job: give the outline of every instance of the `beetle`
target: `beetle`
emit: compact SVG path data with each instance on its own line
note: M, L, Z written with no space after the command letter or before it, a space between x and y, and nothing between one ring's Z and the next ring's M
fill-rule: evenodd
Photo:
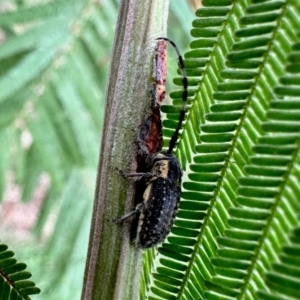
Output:
M143 195L143 201L137 205L135 210L114 221L117 222L122 222L135 214L139 214L138 227L137 226L136 243L137 247L145 249L155 246L163 241L169 233L173 225L178 209L181 193L181 180L183 175L180 163L173 153L185 115L187 98L188 93L187 90L188 83L184 63L177 46L169 39L163 37L156 40L165 41L171 44L174 48L178 56L179 64L182 73L183 89L182 98L183 102L177 126L169 144L168 150L164 151L160 151L154 154L147 150L146 141L143 141L144 137L139 139L140 149L147 152L144 156L146 169L148 171L126 174L122 172L123 176L139 181L144 178L146 185Z

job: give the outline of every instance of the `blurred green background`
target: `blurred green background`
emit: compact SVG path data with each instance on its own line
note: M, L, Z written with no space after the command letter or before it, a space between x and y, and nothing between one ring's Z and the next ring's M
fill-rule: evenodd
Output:
M33 275L32 279L43 292L32 299L76 299L80 298L87 249L102 128L106 83L108 76L109 62L118 12L118 1L107 0L96 2L79 0L49 1L0 1L0 150L1 154L0 167L0 240L13 250L18 261L26 262L29 270ZM195 9L200 6L200 1L170 1L169 23L168 37L176 43L183 53L187 50L190 39L189 32ZM169 53L168 68L168 92L174 87L170 79L176 74L177 58L172 49Z

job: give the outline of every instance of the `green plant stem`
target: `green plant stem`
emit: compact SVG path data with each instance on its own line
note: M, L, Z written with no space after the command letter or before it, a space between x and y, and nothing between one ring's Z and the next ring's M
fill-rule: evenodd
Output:
M138 299L141 261L141 250L137 249L130 239L130 223L119 224L111 223L110 219L118 217L132 210L134 205L134 185L121 177L115 168L126 170L135 169L136 148L134 142L134 132L141 123L150 105L150 96L152 68L152 59L155 43L155 38L165 35L168 10L168 1L149 1L127 0L120 3L114 46L112 51L110 71L106 97L106 107L98 172L97 182L88 253L85 272L82 299Z

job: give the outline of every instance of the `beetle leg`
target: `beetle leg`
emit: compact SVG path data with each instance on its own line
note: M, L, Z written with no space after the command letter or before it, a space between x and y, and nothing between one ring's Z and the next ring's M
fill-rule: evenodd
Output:
M112 222L119 223L121 223L128 219L136 213L141 212L143 206L143 202L137 205L135 210L130 212L126 214L120 218L118 219L112 219Z
M130 213L126 214L120 218L118 219L112 219L112 222L118 223L122 223L123 222L132 216L136 213L136 210L132 211Z
M131 178L135 181L138 181L142 179L143 178L149 178L153 177L153 174L149 172L145 172L147 173L131 173L125 174L126 179L127 178Z
M125 178L131 178L135 181L138 181L143 178L149 178L153 177L153 174L149 172L141 173L143 172L137 173L125 173L123 170L116 168L117 172L118 170L120 174Z

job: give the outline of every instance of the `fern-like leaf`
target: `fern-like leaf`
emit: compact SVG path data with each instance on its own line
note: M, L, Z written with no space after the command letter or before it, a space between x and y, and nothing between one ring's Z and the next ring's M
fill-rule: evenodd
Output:
M28 300L30 299L28 295L39 294L41 290L37 287L36 287L34 282L27 280L31 277L31 273L25 271L27 266L23 263L18 263L14 256L14 252L9 250L8 251L8 246L4 244L0 244L0 298L3 300L9 300L20 299Z
M274 274L272 265L279 261L281 251L285 254L291 233L299 223L297 216L299 212L299 182L297 159L299 152L299 92L298 55L297 48L299 44L299 3L292 1L266 1L262 3L252 3L248 1L209 1L203 1L203 7L195 14L200 17L194 21L191 33L196 39L189 45L192 49L185 54L190 92L198 85L194 98L190 93L188 113L176 154L180 159L186 173L179 213L171 234L163 245L153 254L152 275L147 277L148 286L143 287L146 299L255 299L259 296L278 297L291 296L300 277L288 277L289 287L280 291L279 276ZM176 111L164 106L168 119L176 120ZM174 105L179 105L181 92L177 90L172 96ZM174 128L174 122L165 121L168 132ZM173 81L180 86L180 78ZM144 260L150 255L145 252Z

